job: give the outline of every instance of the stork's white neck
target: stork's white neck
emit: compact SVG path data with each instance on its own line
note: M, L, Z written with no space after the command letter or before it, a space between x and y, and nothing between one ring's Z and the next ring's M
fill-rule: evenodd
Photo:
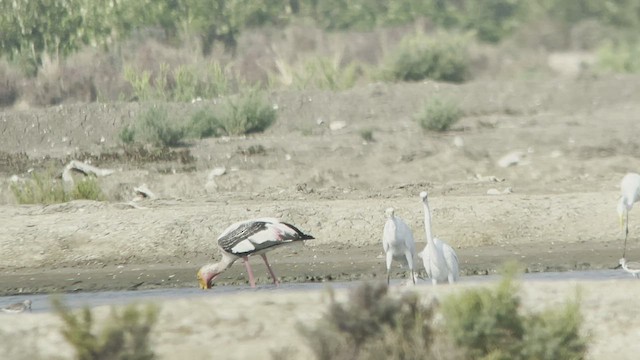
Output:
M239 258L235 256L231 256L225 252L222 252L222 257L220 261L216 263L206 264L208 265L203 266L202 270L208 272L220 273L228 269L228 268Z

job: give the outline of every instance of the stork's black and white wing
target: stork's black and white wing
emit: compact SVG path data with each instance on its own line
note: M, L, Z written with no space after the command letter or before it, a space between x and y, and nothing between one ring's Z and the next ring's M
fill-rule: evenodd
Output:
M218 241L219 246L226 252L238 256L245 256L256 253L262 252L270 248L296 241L315 239L311 236L304 233L294 226L290 224L282 222L272 218L263 218L236 223L230 226L219 236Z

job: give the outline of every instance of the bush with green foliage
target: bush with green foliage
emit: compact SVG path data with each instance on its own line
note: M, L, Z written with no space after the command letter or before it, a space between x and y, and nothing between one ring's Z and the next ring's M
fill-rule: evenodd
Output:
M65 190L63 183L58 179L54 178L50 172L44 173L33 172L30 179L23 182L12 183L10 188L14 196L19 204L49 204L65 202L71 200L70 196Z
M585 359L588 340L579 332L582 321L578 300L568 302L563 308L547 310L539 314L523 314L520 310L520 300L517 295L518 288L513 282L514 271L507 273L495 289L483 288L469 290L447 297L443 302L442 309L448 331L456 345L464 348L468 358L479 359L547 360L560 359Z
M138 71L130 67L124 67L124 78L132 88L134 98L139 101L147 101L152 100L167 101L188 102L198 98L210 99L231 93L231 84L228 73L218 62L211 62L205 66L191 65L183 65L172 69L166 64L162 64L158 72L154 74L146 70Z
M596 68L600 71L610 73L640 73L640 41L628 41L616 43L609 41L601 45L597 51L597 57Z
M467 37L459 35L441 34L434 36L419 33L406 36L394 51L385 58L384 78L398 81L417 81L427 79L458 83L467 80L470 63L470 58L467 51L468 41Z
M66 190L61 180L54 177L51 172L40 173L34 172L29 180L22 182L18 182L11 184L10 188L16 200L20 204L49 204L60 203L74 200L83 199L99 201L103 201L106 199L95 177L88 177L75 182L74 187L69 191Z
M272 125L275 121L277 116L277 112L267 100L264 93L254 88L245 91L241 93L234 99L229 99L223 106L221 113L216 115L218 127L228 135L240 135L258 132L262 132Z
M97 181L96 177L90 176L82 179L76 182L73 189L71 190L70 197L77 200L82 199L100 201L104 201L106 198L99 185Z
M463 113L455 103L439 99L440 98L434 98L427 102L423 108L414 117L423 129L431 131L437 131L439 132L446 131L462 117Z
M134 131L134 138L142 142L150 143L158 147L172 147L179 146L185 138L186 132L185 128L169 119L168 113L166 109L162 107L154 106L144 111L138 119L135 127L130 131Z
M155 355L150 346L150 333L158 318L159 310L155 305L150 304L139 310L135 305L129 305L119 312L113 309L110 316L100 328L99 333L94 330L95 321L90 309L86 307L77 315L64 305L60 299L53 297L52 302L54 310L63 321L64 325L62 332L63 337L72 345L76 353L76 360L108 360L115 359L148 360L154 359Z
M314 326L300 325L300 330L318 360L347 359L421 359L428 352L433 336L430 325L433 313L433 307L422 304L417 294L411 293L396 297L389 294L387 285L383 283L366 283L354 289L347 303L337 302L331 292L331 302L327 314Z

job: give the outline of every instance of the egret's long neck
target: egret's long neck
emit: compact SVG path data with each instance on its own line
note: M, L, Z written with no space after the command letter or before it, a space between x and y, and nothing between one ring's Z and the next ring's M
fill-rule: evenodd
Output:
M429 206L427 202L428 201L423 201L424 213L424 219L425 229L428 245L433 244L433 238L431 222L431 215Z

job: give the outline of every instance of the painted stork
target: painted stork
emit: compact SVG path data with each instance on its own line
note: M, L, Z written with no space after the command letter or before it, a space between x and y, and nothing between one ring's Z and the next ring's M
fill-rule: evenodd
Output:
M201 267L197 274L198 281L202 289L208 289L213 286L213 282L219 275L225 271L237 260L242 258L248 274L251 287L255 287L255 279L248 258L252 255L261 255L275 285L279 283L266 257L266 253L278 247L315 238L312 236L304 233L294 226L273 218L259 218L235 223L226 228L218 238L217 242L222 254L222 259L218 263L208 264Z

